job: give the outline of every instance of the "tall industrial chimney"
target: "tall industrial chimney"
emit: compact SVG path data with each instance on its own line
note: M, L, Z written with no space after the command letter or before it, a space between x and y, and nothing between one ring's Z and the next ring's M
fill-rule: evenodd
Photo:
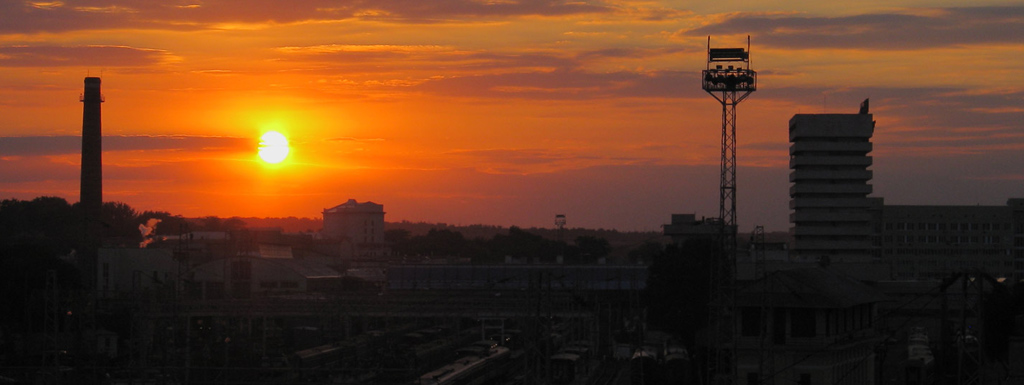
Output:
M82 149L80 203L88 220L98 220L102 202L102 154L101 111L102 96L100 91L101 79L97 77L86 77L84 83L84 92L80 99L83 104Z
M102 157L101 104L103 100L100 90L101 79L97 77L86 77L84 83L84 92L79 99L83 103L82 152L80 189L80 199L79 204L83 222L83 236L80 253L81 257L81 268L87 287L96 288L96 267L98 255L98 251L102 244L102 229L101 222L102 200Z

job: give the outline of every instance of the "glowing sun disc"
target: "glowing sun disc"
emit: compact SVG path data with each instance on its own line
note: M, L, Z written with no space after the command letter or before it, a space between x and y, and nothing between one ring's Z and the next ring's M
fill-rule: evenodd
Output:
M282 162L289 155L289 147L287 138L279 132L273 131L269 131L261 136L259 145L258 154L261 159L268 163L274 164Z

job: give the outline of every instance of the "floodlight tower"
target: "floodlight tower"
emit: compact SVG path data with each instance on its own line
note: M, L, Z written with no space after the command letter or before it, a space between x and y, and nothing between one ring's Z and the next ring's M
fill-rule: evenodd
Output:
M711 264L711 299L714 303L709 314L709 327L719 325L711 335L710 343L712 351L709 355L706 375L709 382L730 383L735 380L735 351L733 341L735 335L734 292L737 241L736 202L736 106L756 90L756 72L750 68L750 41L748 35L746 48L711 48L709 35L706 69L702 73L702 88L722 104L721 164L720 187L720 240L723 259L719 258ZM732 346L727 352L725 346Z
M558 241L560 242L564 242L564 230L566 223L566 216L563 214L557 214L555 218L555 222L554 223L556 227L557 231Z

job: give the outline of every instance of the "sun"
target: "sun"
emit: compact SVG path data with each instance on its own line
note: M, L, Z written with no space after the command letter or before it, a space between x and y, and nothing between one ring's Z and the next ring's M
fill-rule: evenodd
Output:
M275 164L282 162L287 158L290 150L287 138L281 133L274 131L269 131L261 136L259 145L258 154L263 161L268 163Z

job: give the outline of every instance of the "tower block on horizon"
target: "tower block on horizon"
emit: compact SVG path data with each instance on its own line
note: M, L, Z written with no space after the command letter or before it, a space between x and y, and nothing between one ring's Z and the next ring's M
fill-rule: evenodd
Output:
M711 263L710 280L711 284L709 301L727 305L712 306L709 312L710 348L714 353L708 355L706 373L708 383L731 383L735 376L735 347L732 341L736 334L734 307L737 236L736 203L736 106L756 90L756 72L750 68L750 40L748 35L746 48L711 48L709 35L706 69L702 73L702 88L722 104L720 197L719 208L721 258L717 258ZM726 352L726 346L732 346L732 352Z

